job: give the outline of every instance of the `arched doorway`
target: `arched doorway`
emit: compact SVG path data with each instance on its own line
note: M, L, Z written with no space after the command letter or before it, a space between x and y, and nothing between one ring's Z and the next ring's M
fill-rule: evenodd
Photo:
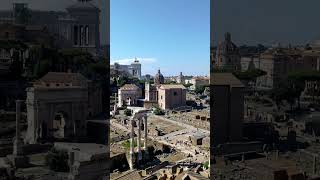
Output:
M57 112L59 113L55 113L53 123L53 137L59 139L65 138L65 134L66 118L67 118L66 114L62 112Z
M132 101L131 97L127 97L126 101L125 102L126 107L127 106L131 106L133 104Z

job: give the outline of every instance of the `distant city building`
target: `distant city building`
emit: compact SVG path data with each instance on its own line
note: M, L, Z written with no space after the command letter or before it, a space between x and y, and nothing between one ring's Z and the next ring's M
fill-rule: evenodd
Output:
M192 84L192 78L186 78L184 83L187 84Z
M244 86L235 76L230 73L216 73L213 77L213 81L211 85L211 88L213 92L213 106L212 117L213 121L210 124L210 128L212 133L210 133L211 144L214 145L223 144L229 142L236 142L242 140L242 126L244 115L244 94L243 90Z
M129 65L121 65L123 64L113 63L115 64L110 66L111 70L115 70L121 73L121 72L123 73L131 76L140 79L142 78L141 71L141 65L137 59L135 59L134 62L133 62Z
M172 109L184 106L186 105L186 89L183 85L179 84L163 84L158 87L158 104L160 108L165 110L170 109Z
M212 47L211 45L210 50L210 63L211 61L210 67L211 69L215 68L216 62L216 47Z
M47 47L51 47L54 45L53 38L48 32L47 28L43 26L30 26L11 24L0 24L0 41L4 42L13 41L18 41L22 42L26 46L23 52L17 52L18 50L13 48L9 50L4 48L0 48L0 74L5 74L9 72L9 68L13 61L13 54L19 55L16 58L23 62L23 70L27 72L27 64L37 63L35 62L29 62L35 59L30 60L30 58L27 63L27 60L30 56L33 57L37 55L31 55L30 51L30 47L34 45L42 44L42 46Z
M71 6L66 7L65 11L44 11L29 9L27 3L13 3L13 10L4 10L0 11L0 24L16 24L30 26L37 26L46 27L49 33L54 36L57 43L58 47L63 48L75 48L92 53L93 55L97 54L100 47L100 12L99 8L94 5L88 0L79 0ZM10 36L10 31L5 32L5 36Z
M118 101L119 99L118 105L119 107L128 106L136 106L138 101L142 96L142 93L141 88L134 84L125 84L125 85L121 87L118 91Z
M190 80L192 81L190 83L193 85L189 88L192 90L196 90L195 89L201 86L208 86L210 81L210 78L208 77L194 77Z
M261 69L261 63L259 54L255 55L241 57L241 71L245 71L255 69Z
M304 49L286 48L273 48L266 51L260 55L260 59L258 63L261 69L267 73L266 75L258 78L256 83L258 87L263 88L273 88L279 86L286 77L290 72L299 71L308 71L317 70L319 62L319 56L316 52L312 52L312 50L306 51Z
M216 59L213 59L215 69L216 68L220 68L232 70L239 70L241 69L240 58L239 48L231 41L231 35L230 33L226 33L225 36L225 41L221 43L219 43L217 50L216 57L217 55ZM210 55L214 55L213 51Z
M178 77L177 76L176 82L179 84L184 84L185 83L183 74L182 73L181 71Z

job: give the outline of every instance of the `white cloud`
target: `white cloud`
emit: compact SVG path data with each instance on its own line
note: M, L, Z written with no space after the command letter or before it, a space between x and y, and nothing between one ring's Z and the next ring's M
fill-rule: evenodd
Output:
M124 59L111 59L110 64L118 63L124 65L128 65L132 63L135 59L136 58L126 58ZM156 58L137 58L138 61L142 64L152 64L158 61L157 60Z

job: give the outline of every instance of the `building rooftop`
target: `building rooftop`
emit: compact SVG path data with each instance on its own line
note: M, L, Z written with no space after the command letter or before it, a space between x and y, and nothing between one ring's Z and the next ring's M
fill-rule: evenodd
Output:
M57 72L48 72L47 74L37 81L36 80L35 84L51 83L67 83L71 85L72 86L83 86L85 82L86 84L88 80L82 75L79 73L75 73Z
M214 73L212 76L212 85L229 85L233 87L244 87L244 86L239 79L238 79L231 73Z
M186 87L180 84L162 84L160 87L160 89L186 89Z
M72 5L67 8L69 10L77 9L84 10L98 10L100 9L95 6L95 5L88 1L80 1L76 2L76 3Z
M199 80L209 80L209 77L205 76L195 76L197 77L192 77L192 79Z
M137 85L133 84L127 84L123 85L120 89L121 90L139 90L139 87Z

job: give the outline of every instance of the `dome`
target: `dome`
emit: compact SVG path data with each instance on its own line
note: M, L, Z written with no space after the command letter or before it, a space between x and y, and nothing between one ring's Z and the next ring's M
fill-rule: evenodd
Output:
M231 35L230 33L226 33L225 36L225 41L219 44L219 52L222 54L232 54L237 53L239 52L239 48L231 41Z
M164 82L164 77L161 73L159 68L157 75L156 73L154 80L154 81L156 85L163 84Z

